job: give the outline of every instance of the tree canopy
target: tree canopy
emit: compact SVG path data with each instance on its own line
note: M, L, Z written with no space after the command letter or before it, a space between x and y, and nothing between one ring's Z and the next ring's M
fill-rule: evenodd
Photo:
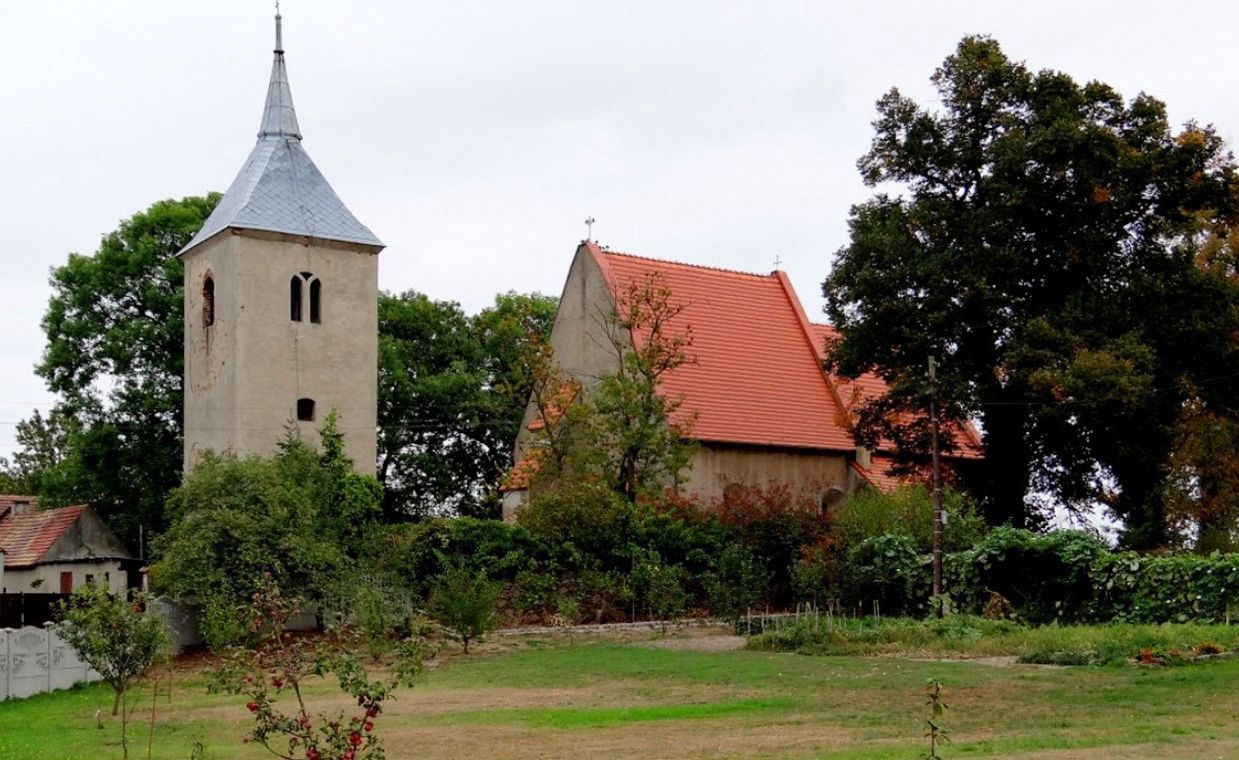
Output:
M531 396L542 424L536 432L530 455L538 457L540 484L570 489L583 484L601 484L631 504L640 496L658 496L668 485L677 485L692 455L692 445L686 436L693 420L688 418L672 421L683 400L658 391L662 375L692 360L692 325L671 324L685 307L676 302L663 276L654 274L630 284L617 294L614 310L600 318L606 347L613 356L613 369L588 382L566 377L556 364L548 342L532 343L529 364L535 377Z
M862 407L856 429L862 441L894 440L909 459L927 451L924 415L908 415L928 403L925 370L929 356L939 359L939 398L948 418L980 420L986 463L971 481L991 521L1026 525L1037 517L1025 499L1030 490L1047 492L1066 504L1104 503L1126 523L1124 539L1133 546L1157 546L1167 541L1163 494L1176 423L1194 387L1223 407L1235 399L1237 296L1233 282L1197 262L1206 242L1228 231L1239 199L1233 162L1213 129L1192 123L1173 133L1163 103L1143 93L1127 102L1112 88L1096 81L1081 85L1062 72L1032 70L1008 58L993 39L967 36L933 76L940 108L930 111L893 89L879 100L872 148L858 163L865 183L884 190L850 212L850 242L837 252L824 288L829 316L843 336L830 350L829 367L848 377L873 369L889 383L890 392Z
M525 345L548 335L558 301L549 296L508 293L498 295L493 305L470 317L455 302L437 301L411 290L398 296L382 294L379 304L379 477L386 487L385 510L390 518L416 517L432 513L449 513L497 516L497 485L511 461L511 451L532 383Z
M336 587L350 560L360 556L381 516L381 487L372 476L357 474L346 455L333 411L323 423L319 451L291 435L283 441L276 456L239 458L208 454L168 499L170 529L155 545L157 560L151 571L152 586L180 597L195 597L206 605L204 629L213 647L238 634L236 610L243 607L267 572L282 588L312 601L320 601Z
M219 201L219 194L161 201L124 221L103 239L94 255L71 254L67 263L51 272L52 295L42 325L48 341L37 371L61 401L45 422L66 436L52 447L40 443L33 449L25 440L23 455L39 460L37 491L47 506L79 501L89 502L119 535L135 544L139 526L158 533L163 527L163 500L180 479L182 450L183 267L174 254L192 238ZM48 439L34 432L47 426L39 420L31 420L32 441Z

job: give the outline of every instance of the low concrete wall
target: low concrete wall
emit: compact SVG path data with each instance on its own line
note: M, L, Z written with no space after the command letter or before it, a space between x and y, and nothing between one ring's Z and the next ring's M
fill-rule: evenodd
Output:
M202 605L194 601L181 601L165 597L155 597L149 601L150 610L162 616L166 622L174 653L179 653L190 647L196 647L205 644L198 624L202 614ZM291 631L312 631L318 629L317 609L316 605L309 605L304 609L295 613L289 620L285 630Z
M28 626L15 629L0 629L0 699L23 698L46 692L70 687L79 682L91 682L99 680L100 676L80 660L76 652L56 635L51 624L41 627Z

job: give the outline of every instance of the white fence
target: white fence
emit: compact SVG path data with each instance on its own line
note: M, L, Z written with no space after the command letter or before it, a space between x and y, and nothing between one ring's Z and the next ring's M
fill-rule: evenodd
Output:
M45 692L66 688L83 681L90 682L99 680L99 675L80 660L76 652L56 635L52 625L41 627L26 627L15 629L0 629L0 699L22 698Z

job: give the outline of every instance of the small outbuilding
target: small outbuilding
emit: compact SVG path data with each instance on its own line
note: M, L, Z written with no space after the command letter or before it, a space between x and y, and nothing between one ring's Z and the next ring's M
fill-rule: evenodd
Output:
M129 589L139 565L120 540L87 505L39 510L36 497L0 494L0 554L3 558L3 574L0 578L0 594L68 594L83 584L100 581L105 582L112 593L122 593Z

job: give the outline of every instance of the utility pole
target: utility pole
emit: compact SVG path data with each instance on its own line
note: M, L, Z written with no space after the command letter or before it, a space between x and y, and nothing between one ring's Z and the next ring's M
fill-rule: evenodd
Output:
M933 584L932 589L936 613L940 618L944 612L941 597L943 593L943 561L942 550L945 516L943 512L939 454L939 424L937 410L936 383L936 360L930 355L928 362L928 372L930 393L929 406L931 429L932 488L933 521L932 554Z

